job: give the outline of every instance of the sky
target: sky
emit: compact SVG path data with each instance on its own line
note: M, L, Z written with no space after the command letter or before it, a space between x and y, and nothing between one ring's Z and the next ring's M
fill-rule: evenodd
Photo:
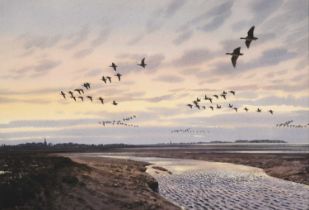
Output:
M69 142L102 144L117 143L142 144L175 142L228 141L243 139L279 139L294 143L309 143L309 128L277 128L276 124L291 120L296 124L308 124L309 117L308 4L308 0L198 0L194 1L184 0L120 0L116 1L100 0L56 0L46 1L30 0L26 1L8 0L0 0L0 144L15 144L25 142L38 142L46 138L50 143ZM79 89L84 82L91 82L91 89L84 94L105 98L104 106L98 100L83 102L63 99L59 92ZM202 99L202 104L206 106L206 110L190 109L186 105L196 99L222 93L223 90L235 90L237 95L228 94L226 102L223 98L214 101L214 105L219 104L224 108L211 111L209 102ZM97 122L105 120L119 120L132 115L138 116L132 122L140 127L108 126L104 127ZM259 38L247 49L243 40L251 26L255 26L255 36ZM237 47L241 47L241 51L244 55L239 57L236 69L232 65L230 59L225 53L233 51ZM119 66L118 71L123 75L119 83L115 77L113 69L109 67L113 61ZM186 128L206 131L194 133L171 133L172 130ZM100 80L103 75L112 77L112 84L105 84ZM145 69L135 65L145 56L147 65ZM229 102L240 109L237 113L227 107ZM249 108L248 114L243 110L244 106ZM266 112L270 109L274 110L274 115ZM262 113L255 112L258 107L262 109ZM113 100L118 102L117 106L112 105Z

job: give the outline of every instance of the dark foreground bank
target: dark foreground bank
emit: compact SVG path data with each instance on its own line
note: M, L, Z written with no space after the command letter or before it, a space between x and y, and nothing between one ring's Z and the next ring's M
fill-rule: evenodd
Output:
M116 210L125 209L180 209L161 197L155 192L158 183L145 172L146 163L141 163L133 161L117 160L104 158L96 159L94 158L72 157L73 161L67 157L35 153L11 153L9 154L0 154L0 209L61 209L65 210L76 209L101 209L99 210L110 209Z

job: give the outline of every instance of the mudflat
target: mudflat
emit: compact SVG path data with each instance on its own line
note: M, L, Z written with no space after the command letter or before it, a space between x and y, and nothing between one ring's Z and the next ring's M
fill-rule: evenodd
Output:
M152 148L124 149L118 149L113 152L129 153L135 156L154 157L171 158L175 158L190 159L210 161L232 163L236 164L240 164L249 166L256 167L263 169L268 175L286 180L304 184L309 185L309 153L275 153L271 154L265 153L264 154L258 153L233 153L221 151L217 152L214 152L202 147L201 149L181 147L176 149L166 148Z

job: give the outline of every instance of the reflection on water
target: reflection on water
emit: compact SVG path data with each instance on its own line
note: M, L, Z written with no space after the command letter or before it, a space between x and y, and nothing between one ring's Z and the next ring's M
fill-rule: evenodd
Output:
M0 175L6 174L7 173L11 173L8 171L1 171L0 169Z
M243 150L239 151L235 150L237 151L233 150L235 151L225 151L225 153L244 153L261 154L284 154L282 153L289 154L309 154L309 151L308 150L300 151L294 151L278 150L253 150L255 151L249 150ZM223 153L221 152L223 151L219 152L219 153Z
M309 186L295 183L271 177L265 174L262 169L240 165L193 160L173 159L164 158L124 157L117 157L149 162L157 166L163 167L172 172L172 174L152 168L152 166L148 166L147 172L159 181L159 190L160 194L172 202L186 209L242 209L246 210L255 209L278 209L283 210L287 209L296 210L304 210L308 209L309 203Z

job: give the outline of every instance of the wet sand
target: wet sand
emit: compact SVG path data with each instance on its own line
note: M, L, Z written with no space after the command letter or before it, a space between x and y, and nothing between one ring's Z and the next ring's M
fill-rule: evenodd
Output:
M309 185L309 153L254 153L254 150L250 153L233 153L233 150L240 150L239 146L228 145L229 149L224 149L228 146L222 145L216 146L210 149L209 146L192 146L173 148L168 147L162 148L153 148L119 149L112 151L127 154L131 156L156 157L188 159L212 161L217 162L232 163L256 167L264 170L268 175L286 180ZM243 150L247 150L247 146L243 146Z
M207 209L242 209L246 210L261 209L279 209L283 210L294 209L305 210L309 205L309 186L271 177L266 174L263 170L258 168L235 164L183 159L163 158L151 157L119 156L119 154L89 153L80 155L85 163L92 165L88 157L92 157L95 162L101 161L105 162L109 158L116 158L125 161L127 159L152 163L147 168L147 172L159 182L159 193L171 202L174 203L184 209L194 209L198 210ZM127 162L123 162L124 167Z
M167 159L155 158L146 160L150 162L166 169L169 173L165 171L158 171L156 166L149 166L147 172L157 179L159 183L159 191L162 195L185 209L199 210L208 209L242 209L246 210L265 209L278 209L282 210L295 209L304 210L308 208L309 204L309 186L271 177L267 175L260 169L246 166L224 163L191 160L175 159Z

